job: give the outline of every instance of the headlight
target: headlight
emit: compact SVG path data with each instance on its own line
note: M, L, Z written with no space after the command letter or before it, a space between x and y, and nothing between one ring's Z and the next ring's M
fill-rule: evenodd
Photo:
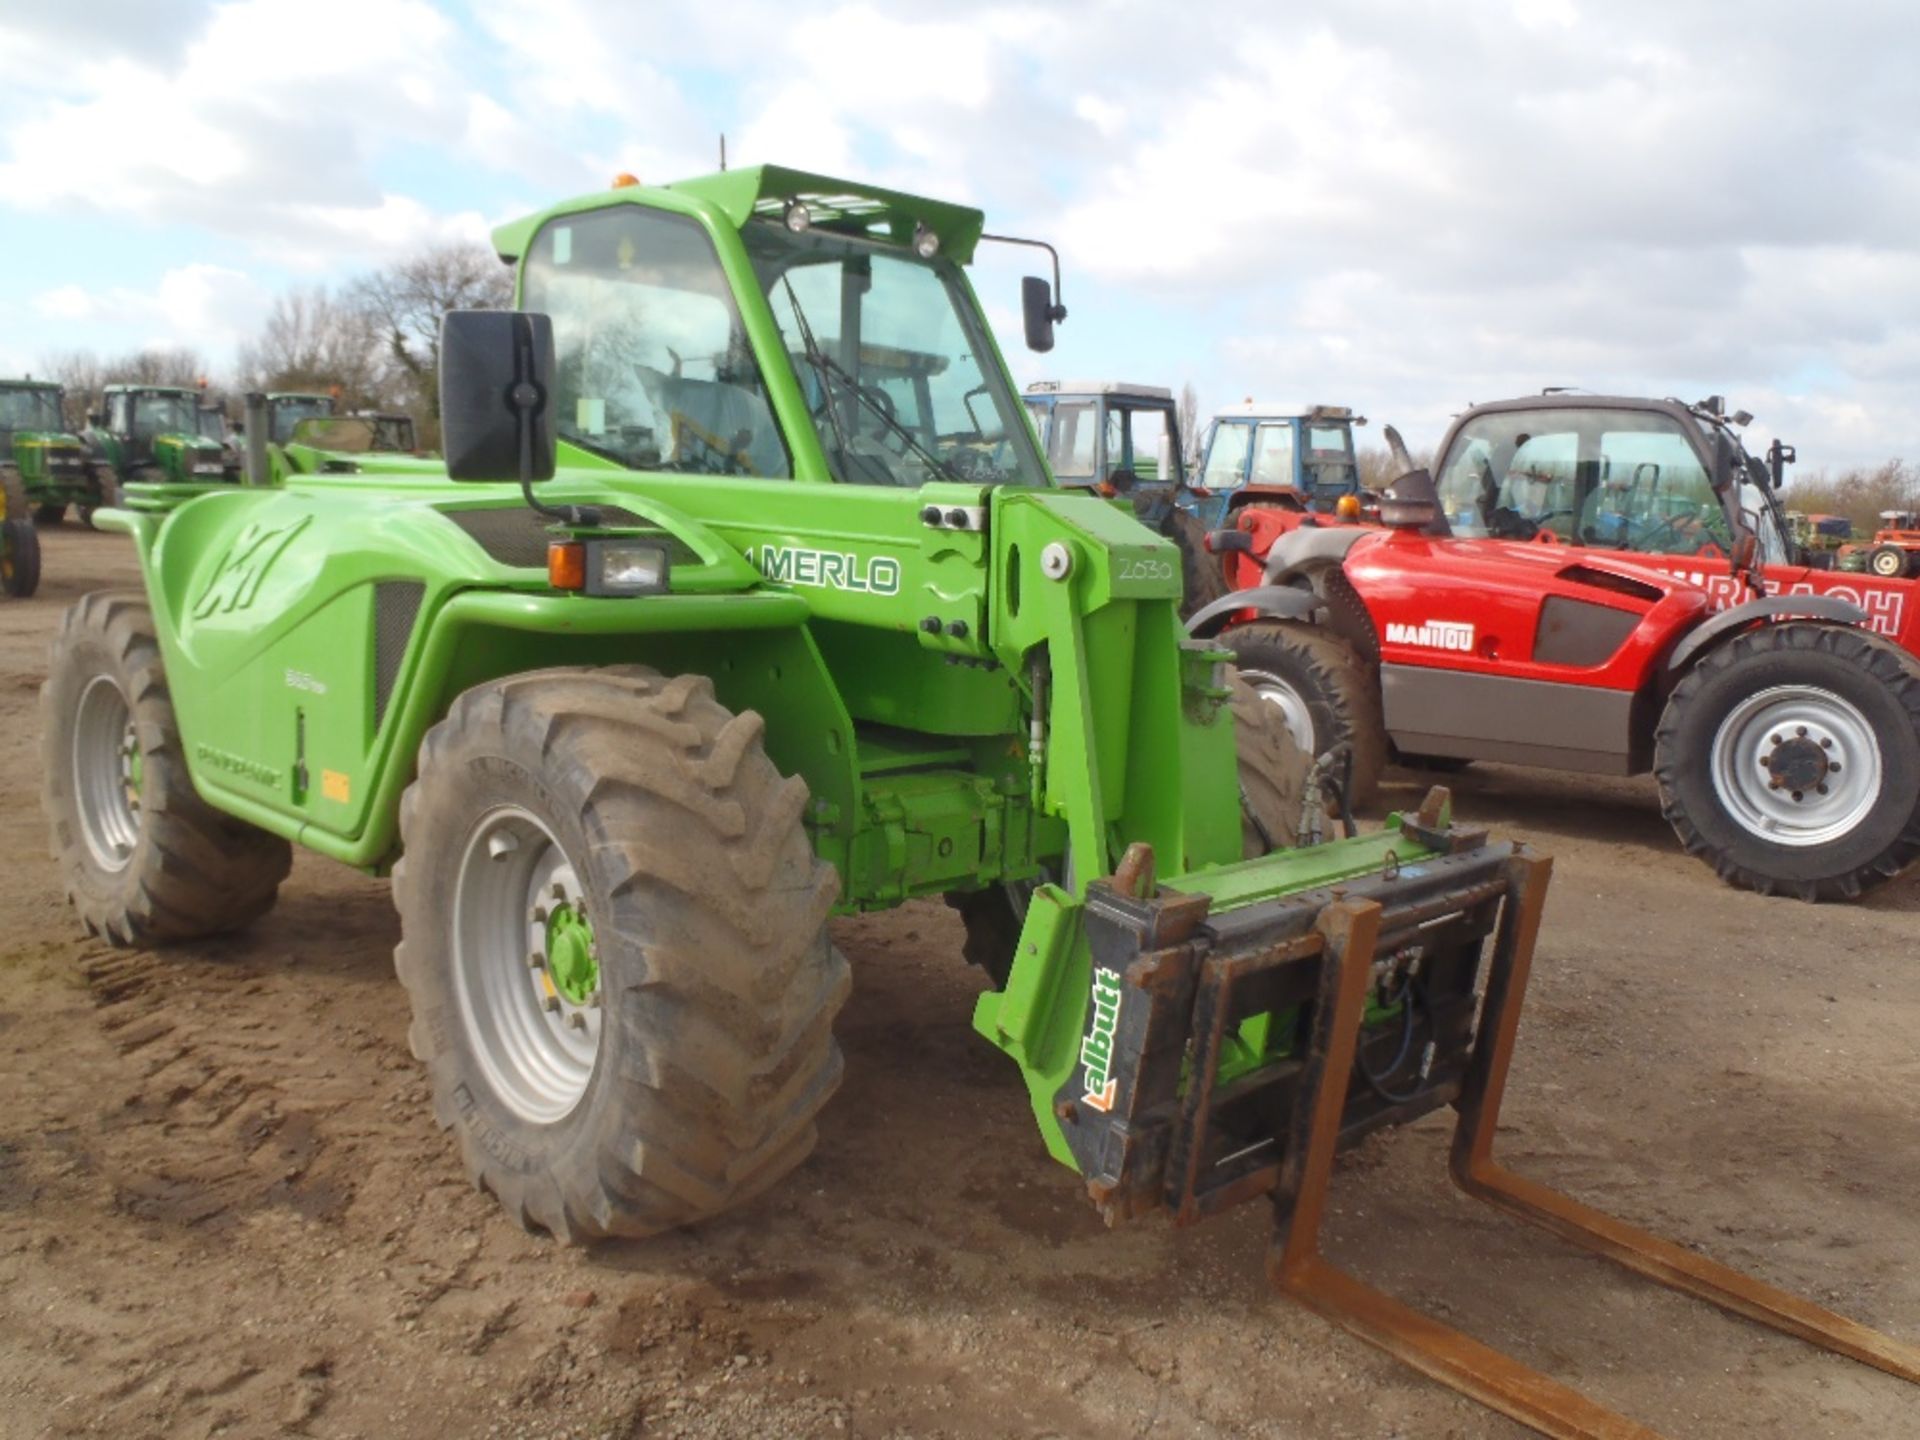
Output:
M669 561L665 547L656 543L608 539L587 541L587 593L594 595L621 595L659 593L667 589Z
M670 564L666 547L658 542L610 538L554 542L548 549L549 581L556 589L578 591L591 596L614 597L664 593L669 589Z

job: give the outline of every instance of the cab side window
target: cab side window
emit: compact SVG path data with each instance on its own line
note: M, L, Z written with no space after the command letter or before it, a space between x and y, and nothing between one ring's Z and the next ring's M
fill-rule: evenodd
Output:
M1253 436L1251 424L1223 422L1216 425L1212 442L1209 448L1201 483L1208 490L1221 491L1235 489L1243 484Z

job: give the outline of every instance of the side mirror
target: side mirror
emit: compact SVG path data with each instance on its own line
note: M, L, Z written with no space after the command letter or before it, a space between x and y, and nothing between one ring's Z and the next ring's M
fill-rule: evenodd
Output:
M1253 536L1247 531L1236 529L1221 529L1208 532L1203 542L1208 552L1217 555L1232 553L1251 553L1253 549Z
M1054 303L1050 284L1044 277L1028 276L1022 279L1022 303L1026 343L1031 350L1040 353L1050 352L1054 345L1054 324L1067 318L1065 307Z
M556 442L550 401L556 364L551 320L547 315L520 311L450 311L443 317L441 333L440 393L443 449L449 478L458 481L550 480L556 468Z

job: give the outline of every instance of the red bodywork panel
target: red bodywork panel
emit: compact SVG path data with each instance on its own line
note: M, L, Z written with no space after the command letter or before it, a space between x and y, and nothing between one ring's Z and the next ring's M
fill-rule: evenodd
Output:
M1416 534L1379 531L1360 541L1347 555L1343 571L1365 603L1379 637L1382 662L1633 692L1642 689L1679 637L1692 628L1710 607L1704 591L1674 576L1563 546L1495 540L1437 539ZM1543 610L1552 597L1617 610L1634 619L1634 628L1607 658L1596 664L1575 666L1536 658Z
M1920 580L1882 578L1866 573L1819 570L1804 566L1777 565L1765 567L1769 594L1831 596L1856 605L1868 615L1870 628L1913 653L1920 654ZM1546 542L1479 541L1444 541L1450 545L1543 551L1568 564L1583 560L1612 569L1623 567L1635 572L1658 572L1702 588L1715 611L1752 599L1744 583L1732 575L1724 556L1656 555ZM1278 538L1313 519L1300 513L1254 508L1236 517L1238 526L1253 535L1252 553L1227 555L1227 575L1235 589L1259 583L1266 555ZM1467 552L1457 557L1460 562L1476 564ZM1483 578L1476 569L1472 579L1477 584Z

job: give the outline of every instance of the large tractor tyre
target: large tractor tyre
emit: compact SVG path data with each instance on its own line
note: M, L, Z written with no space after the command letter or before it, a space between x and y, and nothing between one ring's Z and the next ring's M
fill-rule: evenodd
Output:
M1166 537L1179 551L1183 586L1182 616L1190 616L1214 600L1224 597L1229 591L1222 560L1208 551L1205 544L1205 529L1197 517L1176 507L1170 513L1164 528Z
M1231 629L1221 638L1234 653L1243 679L1282 716L1296 743L1311 756L1323 755L1341 743L1350 746L1353 759L1351 800L1357 807L1370 803L1376 794L1388 751L1377 681L1373 671L1345 640L1311 623L1267 620Z
M1655 731L1655 767L1664 813L1688 851L1710 862L1724 881L1765 894L1782 893L1809 901L1850 898L1900 871L1920 850L1920 668L1895 646L1859 628L1799 622L1750 629L1704 655L1671 695Z
M1298 746L1275 707L1264 702L1245 681L1235 678L1231 704L1234 721L1244 857L1251 858L1298 845L1312 758ZM947 895L947 904L959 914L964 930L962 958L984 971L996 989L1005 988L1035 882L1030 880L994 886L981 890Z
M1882 578L1899 578L1907 574L1910 567L1911 558L1906 550L1894 545L1882 545L1872 549L1867 558L1867 567L1870 572Z
M523 1225L574 1243L609 1236L643 1236L704 1220L747 1201L795 1168L815 1145L815 1117L841 1081L843 1061L831 1027L850 990L850 970L825 931L839 877L816 856L802 823L809 792L800 778L783 778L764 752L762 717L723 708L705 676L671 677L638 666L532 672L470 689L427 735L400 816L405 855L393 874L402 932L395 965L412 1001L411 1049L427 1065L438 1122L456 1132L469 1175Z
M30 598L37 588L41 573L41 555L37 533L30 520L9 518L0 523L0 589L13 598Z
M1308 780L1315 756L1298 742L1281 708L1269 702L1244 676L1235 676L1231 704L1236 736L1244 857L1251 858L1299 846Z
M88 930L116 945L159 945L240 929L270 909L292 862L289 843L210 807L193 788L146 600L138 594L96 592L69 608L52 647L50 674L41 691L41 749L43 801L68 897Z
M49 527L63 524L68 507L66 502L48 502L37 505L34 510L34 518L37 525Z

